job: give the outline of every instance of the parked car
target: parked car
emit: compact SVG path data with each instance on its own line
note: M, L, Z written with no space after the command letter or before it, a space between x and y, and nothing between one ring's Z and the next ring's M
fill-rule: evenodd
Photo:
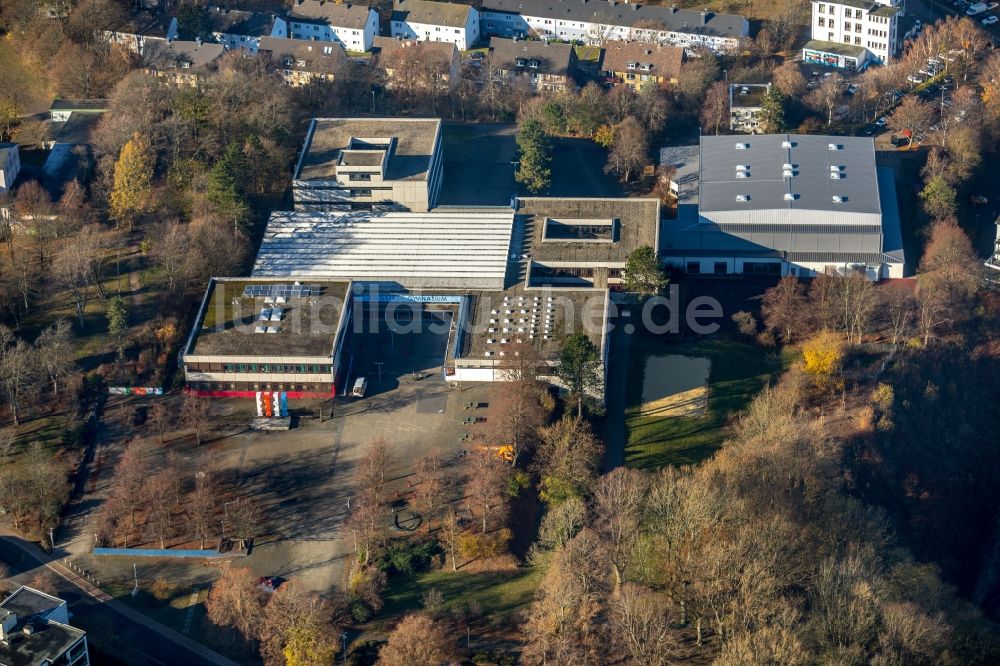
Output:
M973 206L986 205L989 203L988 198L983 195L974 194L970 196L970 202Z
M887 118L886 116L882 116L876 120L875 124L880 127L884 127L887 123Z
M974 16L982 13L988 10L988 5L984 2L977 2L966 9L966 14L969 16Z
M1000 22L1000 18L995 15L991 15L981 20L981 25L987 26L995 24Z

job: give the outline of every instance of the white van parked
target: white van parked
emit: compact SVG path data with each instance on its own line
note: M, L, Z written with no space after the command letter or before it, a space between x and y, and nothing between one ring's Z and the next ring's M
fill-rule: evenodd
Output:
M366 391L367 387L367 379L364 377L358 377L355 382L352 391L352 396L361 398L365 396Z

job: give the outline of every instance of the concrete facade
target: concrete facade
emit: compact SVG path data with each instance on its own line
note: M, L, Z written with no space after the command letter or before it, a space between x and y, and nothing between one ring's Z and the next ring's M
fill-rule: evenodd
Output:
M383 209L387 208L425 212L436 206L442 179L441 122L437 119L314 119L310 125L293 180L293 192L296 210L338 211Z

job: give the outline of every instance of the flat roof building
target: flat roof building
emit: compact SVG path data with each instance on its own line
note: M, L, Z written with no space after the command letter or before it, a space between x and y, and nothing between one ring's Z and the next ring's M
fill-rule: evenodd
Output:
M203 395L227 397L249 397L258 391L287 391L291 397L329 396L334 389L338 372L337 359L350 309L351 285L349 280L298 280L255 277L251 278L213 278L209 283L193 328L184 348L182 357L187 386Z
M293 179L293 192L296 210L331 211L368 210L383 208L426 212L436 205L442 178L441 123L439 119L410 119L392 118L354 119L342 118L318 119L311 122Z
M697 219L685 214L665 224L660 253L671 263L690 272L791 274L806 277L821 273L863 270L873 279L902 276L904 266L899 218L892 171L876 167L874 144L871 138L776 134L747 137L718 136L702 137L698 157Z
M67 605L64 600L26 586L21 586L0 604L0 666L31 666L40 665L89 666L89 655L85 632L70 625Z
M517 199L519 223L529 236L530 245L523 250L527 264L526 287L607 288L620 286L622 273L629 254L639 247L648 246L655 249L658 245L659 221L659 203L658 199L620 198L570 198L526 197Z

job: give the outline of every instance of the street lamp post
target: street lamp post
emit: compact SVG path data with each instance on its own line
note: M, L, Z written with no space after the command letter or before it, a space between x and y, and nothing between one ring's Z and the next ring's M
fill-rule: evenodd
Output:
M51 547L53 552L54 552L55 548L54 535L54 528L50 528L49 531Z
M341 637L342 639L342 647L343 663L346 666L347 660L347 645L346 647L347 632L343 632Z

